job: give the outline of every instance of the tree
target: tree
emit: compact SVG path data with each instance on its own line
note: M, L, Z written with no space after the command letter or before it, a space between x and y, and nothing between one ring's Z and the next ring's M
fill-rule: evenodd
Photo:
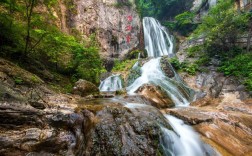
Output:
M29 47L28 47L30 43L30 35L31 27L31 23L33 12L34 7L36 3L36 0L25 0L25 4L26 10L25 14L26 18L27 27L26 32L27 30L26 39L24 52L24 56L27 56L28 50Z
M203 36L205 39L205 48L208 50L209 54L213 55L217 54L222 51L222 52L229 51L235 47L236 47L236 44L238 36L244 32L248 26L248 18L247 14L239 14L235 8L234 9L234 4L232 0L220 0L216 6L212 8L207 16L203 17L202 24L199 25L199 26L194 33L193 37L198 37ZM230 55L232 55L231 52Z
M186 0L136 0L135 2L137 6L137 8L141 16L142 17L149 16L154 17L160 19L162 19L176 16L178 14L186 10L187 6L189 8L190 1Z

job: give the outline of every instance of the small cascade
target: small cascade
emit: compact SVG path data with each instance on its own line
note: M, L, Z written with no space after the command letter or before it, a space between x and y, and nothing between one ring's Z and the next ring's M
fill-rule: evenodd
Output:
M147 83L153 84L162 87L170 97L176 105L185 105L185 106L189 105L189 103L185 96L181 93L178 87L174 81L167 77L165 75L161 69L160 64L160 58L153 58L155 59L151 59L149 62L145 63L141 69L142 73L142 75L134 81L134 83L128 87L127 88L129 94L134 94L135 91L141 86Z
M173 45L172 38L167 32L166 28L161 25L157 20L151 17L144 17L143 20L144 36L145 48L147 51L149 57L158 57L166 55L170 56L170 57L174 55L173 52Z
M101 82L99 88L101 92L113 92L119 90L121 90L123 88L122 81L122 80L119 74L115 75L113 75L107 78Z
M193 129L193 128L187 125L181 120L169 115L165 115L165 116L168 120L174 131L172 131L162 127L163 137L161 138L161 142L162 146L165 150L165 155L169 155L190 156L199 156L216 155L214 156L220 155L208 145L203 143L200 139L198 135Z
M187 125L181 120L177 118L170 115L164 115L164 116L169 124L172 128L173 130L166 128L162 125L160 125L161 130L160 143L163 150L163 155L166 156L219 156L220 154L210 146L202 142L199 136L193 129L193 128ZM151 112L159 115L159 111L151 106L145 105L146 104L133 103L129 103L125 102L125 107L129 108L133 113L137 113L140 114L146 112Z

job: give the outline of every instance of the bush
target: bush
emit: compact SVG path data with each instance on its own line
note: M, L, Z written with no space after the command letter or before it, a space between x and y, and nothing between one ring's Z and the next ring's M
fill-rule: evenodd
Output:
M191 75L195 75L198 70L199 72L199 66L196 64L192 64L194 63L188 65L184 68L182 69L187 72L187 73Z
M143 53L141 52L143 51L136 49L138 50L134 50L129 53L127 57L129 59L138 59L139 54Z
M209 56L213 56L217 54L220 55L225 55L227 51L230 51L235 48L237 40L240 34L244 33L246 29L248 29L249 20L251 15L251 13L238 13L238 12L235 8L234 1L232 0L219 0L216 6L210 9L208 15L204 16L201 23L193 33L191 37L196 39L204 37L204 49L208 54Z
M252 67L252 54L240 54L238 55L232 59L227 60L223 62L220 68L217 69L222 72L226 75L232 75L237 77L241 80L244 81L245 84L251 91L252 87Z
M185 61L186 62L181 62L181 64L177 58L171 58L169 61L174 68L175 69L179 71L183 71L186 72L191 75L195 75L198 70L199 72L199 65L194 63L190 63Z
M207 65L208 62L210 62L210 58L208 56L204 55L200 57L195 61L195 65L196 64L199 66Z
M199 56L202 52L203 49L202 45L194 45L196 46L192 46L186 49L186 50L188 57L192 57Z
M28 9L33 11L28 15L31 15L30 20L30 27L28 28L26 7L31 5L26 5L21 1L10 1L1 1L0 6L1 10L0 15L0 56L6 57L15 61L21 64L25 63L36 64L33 62L41 62L45 67L51 71L66 75L67 76L73 75L74 80L81 78L95 83L99 82L98 78L103 69L99 53L99 46L95 39L96 39L95 34L90 35L89 39L85 40L80 40L82 37L78 36L78 32L74 32L76 36L65 34L57 27L57 23L55 23L55 16L53 16L52 7L58 7L55 5L59 5L57 0L33 1L35 3L34 8ZM47 8L48 12L42 12L41 9L35 9L35 7L40 7L42 6ZM28 44L25 42L28 35L27 30L29 28L29 37ZM22 82L17 78L16 83ZM73 2L69 0L66 0L66 3Z
M116 72L117 71L121 71L121 72L125 71L129 71L137 61L139 59L135 59L131 60L124 60L126 61L115 60L115 64L112 71Z
M179 70L182 68L181 64L178 59L174 57L174 58L169 59L169 61L174 68L174 69Z

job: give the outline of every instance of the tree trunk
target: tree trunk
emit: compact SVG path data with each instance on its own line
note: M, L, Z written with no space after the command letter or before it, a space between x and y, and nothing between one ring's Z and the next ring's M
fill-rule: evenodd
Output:
M26 40L24 52L23 56L26 57L28 53L29 50L28 50L30 42L30 35L31 23L31 19L33 11L35 0L28 0L28 3L26 0L26 13L27 27L27 31Z

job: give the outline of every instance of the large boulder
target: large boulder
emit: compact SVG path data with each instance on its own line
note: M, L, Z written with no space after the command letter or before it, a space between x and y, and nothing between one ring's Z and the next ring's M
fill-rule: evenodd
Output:
M79 80L75 83L73 90L73 93L84 97L85 96L92 95L90 94L95 94L99 93L99 88L92 83L88 81L81 79Z
M86 132L88 135L87 146L84 155L144 155L148 156L155 155L163 155L163 150L160 144L160 137L162 137L162 133L161 126L171 129L168 123L162 114L156 109L151 106L144 106L140 104L129 104L125 106L125 107L119 104L117 105L108 105L101 110L97 112L95 116L97 119L95 125L91 126L90 132Z
M146 84L142 86L136 91L136 92L140 94L151 102L152 106L159 108L169 108L174 106L174 104L170 97L167 95L165 91L163 91L161 87L152 85L150 84Z

